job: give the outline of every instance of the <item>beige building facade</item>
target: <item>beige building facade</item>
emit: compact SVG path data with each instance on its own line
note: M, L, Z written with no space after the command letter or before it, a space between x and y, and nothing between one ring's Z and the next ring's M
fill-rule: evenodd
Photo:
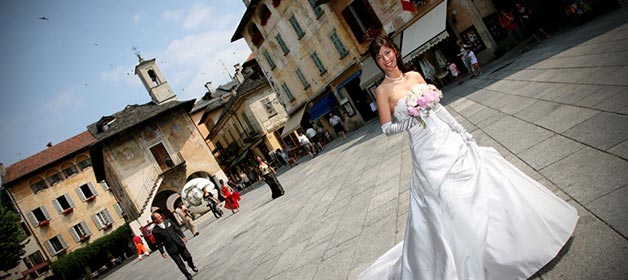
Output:
M40 278L49 275L48 262L56 260L60 256L82 247L97 239L106 235L125 223L124 213L106 183L97 181L94 174L88 148L96 140L86 131L30 157L7 167L2 183L8 190L12 200L19 210L23 219L23 228L30 234L23 260L18 268L19 272L17 279L24 277Z
M218 118L214 119L207 113L198 123L209 124L209 134L207 138L216 145L216 156L224 170L234 177L238 170L248 170L244 165L255 166L254 157L258 155L270 161L269 155L272 151L282 148L282 141L278 131L284 124L288 116L277 95L264 76L255 59L250 58L237 73L242 73L242 82L236 93L226 105Z

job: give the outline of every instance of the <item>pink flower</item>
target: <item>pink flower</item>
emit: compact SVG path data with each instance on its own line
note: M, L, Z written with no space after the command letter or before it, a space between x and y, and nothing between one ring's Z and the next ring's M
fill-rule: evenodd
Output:
M419 114L419 112L417 108L413 106L409 106L408 109L408 114L413 117L418 116Z
M417 102L418 106L424 108L426 107L427 101L425 97L426 96L421 96L417 98Z

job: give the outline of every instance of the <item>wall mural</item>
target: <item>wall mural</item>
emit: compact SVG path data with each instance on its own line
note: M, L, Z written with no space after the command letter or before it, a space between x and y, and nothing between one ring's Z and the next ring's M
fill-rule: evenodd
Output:
M117 141L113 146L113 157L116 162L120 167L125 168L134 169L140 165L145 162L144 154L141 148L132 136L125 136Z

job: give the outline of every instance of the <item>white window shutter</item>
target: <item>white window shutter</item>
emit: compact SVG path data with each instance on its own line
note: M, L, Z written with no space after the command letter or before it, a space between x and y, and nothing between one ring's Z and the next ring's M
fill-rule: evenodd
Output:
M50 255L56 255L56 252L50 241L51 240L48 240L44 242L44 244L47 250L49 251Z
M31 210L27 215L31 223L34 227L39 227L39 222Z
M104 181L102 181L99 183L103 189L104 191L108 191L110 189L106 181L102 180Z
M85 234L91 235L92 233L89 227L85 221L81 221L81 226L82 224L83 230L87 233Z
M45 207L46 206L42 206L40 207L46 219L50 221L51 219L51 217Z
M63 237L60 233L59 235L57 235L58 238L63 247L64 248L68 248L68 246Z
M72 226L72 228L71 226L69 230L71 234L71 235L75 241L76 243L80 242L80 238L79 234L76 230L74 226Z
M96 226L99 230L102 230L103 226L104 226L100 220L97 216L98 215L93 215L92 218L93 221Z
M103 210L107 221L107 223L113 223L114 220L113 219L108 210L109 209L105 209Z
M52 200L52 203L55 209L57 210L58 214L60 214L64 211L63 210L60 204L57 199L53 199L55 200Z
M119 203L115 203L114 206L114 208L120 218L124 218L123 215L123 211Z
M97 196L98 194L98 193L92 183L93 182L88 182L88 186L91 191L93 195L93 196Z
M82 202L85 202L86 198L85 195L81 189L80 186L77 189L76 187L76 191L78 195Z
M69 194L67 193L65 193L64 196L69 204L70 206L70 207L74 208L76 207L71 198Z

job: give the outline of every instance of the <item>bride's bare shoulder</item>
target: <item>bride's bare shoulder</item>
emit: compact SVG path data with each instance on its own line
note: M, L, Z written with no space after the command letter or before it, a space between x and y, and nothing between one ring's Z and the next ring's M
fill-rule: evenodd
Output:
M417 82L420 82L425 83L425 81L421 74L415 71L410 71L405 73L407 77Z

